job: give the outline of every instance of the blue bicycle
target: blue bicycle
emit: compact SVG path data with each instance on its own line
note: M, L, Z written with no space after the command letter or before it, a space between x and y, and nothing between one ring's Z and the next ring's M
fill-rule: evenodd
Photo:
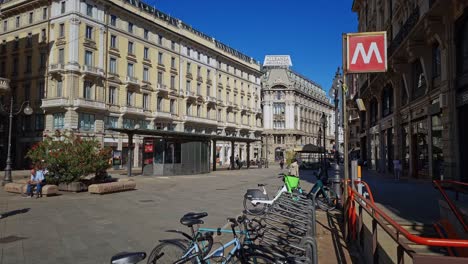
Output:
M213 250L212 251L214 229L203 228L199 228L196 232L193 226L203 224L202 218L207 216L207 213L189 213L180 218L180 223L190 228L192 235L176 230L169 230L166 232L180 233L185 239L179 239L161 240L159 245L154 248L150 254L147 264L169 264L192 263L197 264L224 263L275 263L275 260L270 257L255 250L253 245L248 237L247 226L248 219L242 216L237 219L233 218L227 218L231 225L231 230L215 229L219 236L222 233L233 233L233 239ZM235 228L242 224L244 225L244 231L240 230L238 234L242 234L248 238L241 241Z

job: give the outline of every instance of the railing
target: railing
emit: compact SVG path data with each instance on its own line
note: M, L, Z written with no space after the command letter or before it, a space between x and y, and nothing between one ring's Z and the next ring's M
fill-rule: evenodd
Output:
M421 245L440 247L457 247L468 248L468 240L456 239L449 239L426 237L417 236L410 233L390 217L382 210L375 205L371 200L369 200L348 185L348 190L349 196L346 205L345 210L347 210L349 235L351 240L357 241L361 241L362 238L356 236L361 236L364 225L363 220L363 209L372 217L371 244L374 262L379 262L377 250L377 226L380 226L397 244L397 259L398 263L403 263L405 253L413 259L413 263L440 263L431 261L443 261L446 263L461 263L467 259L442 256L419 255L412 250L407 242L402 240L402 236L414 243ZM356 220L356 211L355 204L359 205L358 212L359 214ZM360 182L367 186L366 182ZM368 191L371 189L367 187Z
M103 69L96 67L87 65L83 65L82 67L82 71L85 73L96 75L103 76L104 74L104 73Z
M0 78L0 91L9 91L10 89L10 80L5 78Z
M447 184L454 185L461 185L466 187L464 188L468 187L468 183L461 182L450 180L442 180L444 181L438 180L433 180L433 183L438 190L439 190L449 206L452 211L463 228L465 232L468 232L468 226L465 222L463 217L461 213L448 196L444 189L445 188L441 185ZM457 195L458 197L458 193L457 191Z
M126 80L127 84L132 84L139 85L139 83L138 78L131 76L126 76Z
M83 99L75 99L73 105L77 107L93 108L100 109L106 109L106 104L103 102L89 100Z
M408 35L413 28L417 23L419 19L420 15L420 12L419 7L416 7L408 18L403 26L402 26L397 34L387 49L388 56L391 56L394 51L399 47L402 42Z
M62 71L64 70L64 65L59 63L60 64L53 64L49 65L49 72Z
M68 105L68 99L64 98L50 98L48 99L42 99L42 103L41 106L42 108L53 107L57 107L64 106Z

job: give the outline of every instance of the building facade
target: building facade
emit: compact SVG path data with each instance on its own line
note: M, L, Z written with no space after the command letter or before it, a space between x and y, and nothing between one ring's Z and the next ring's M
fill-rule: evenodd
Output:
M86 136L96 137L105 145L123 151L124 157L128 146L126 137L107 130L114 127L157 129L260 138L263 129L260 99L260 78L262 74L259 63L249 57L180 21L142 2L121 0L95 1L90 0L36 1L11 0L1 3L1 32L0 77L10 78L13 94L18 101L25 100L32 102L35 114L30 117L17 117L14 126L16 130L15 162L16 168L24 167L23 157L32 144L41 140L43 136L58 129L71 130ZM230 144L218 143L219 161L225 163L230 155ZM140 165L142 138L135 138L134 165ZM251 145L252 158L260 154L261 142ZM236 152L245 158L245 145L236 145ZM6 131L4 123L2 131Z
M355 0L352 8L358 15L360 32L373 31L387 31L389 70L385 73L365 74L357 76L356 86L360 97L364 99L367 111L360 116L360 128L359 139L363 147L361 155L367 159L370 167L382 172L392 172L394 159L402 160L404 176L425 179L435 179L448 178L468 181L467 171L468 155L465 149L468 145L466 137L468 130L468 47L468 2L459 0L378 1Z
M287 66L264 66L263 70L265 74L262 80L262 94L264 129L264 142L268 147L264 150L269 162L277 162L286 157L286 152L302 146L306 144L311 144L319 146L323 146L323 126L320 122L323 113L327 121L325 132L326 151L331 151L335 139L334 134L335 127L334 108L327 97L325 92L318 84L295 72Z

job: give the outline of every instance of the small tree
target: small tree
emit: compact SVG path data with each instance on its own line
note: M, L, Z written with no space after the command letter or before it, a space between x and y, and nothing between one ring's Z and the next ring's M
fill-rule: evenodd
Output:
M296 152L292 151L287 151L286 154L286 163L288 167L293 161L293 160L296 156Z
M26 156L31 159L33 163L42 162L49 172L47 176L47 181L53 183L68 183L77 181L83 176L93 173L97 176L101 176L110 166L108 161L111 156L111 148L103 148L95 138L83 139L72 132L61 133L58 129L52 137L46 136L43 141L33 146L28 152Z

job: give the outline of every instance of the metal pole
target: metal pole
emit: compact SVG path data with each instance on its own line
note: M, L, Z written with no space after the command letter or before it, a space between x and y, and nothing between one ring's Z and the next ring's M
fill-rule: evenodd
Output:
M344 137L344 188L343 192L344 196L344 199L345 203L348 197L348 191L347 187L348 187L349 171L349 167L348 146L349 139L348 134L348 116L346 104L346 96L345 89L343 89L343 98L342 102L343 108L343 121L344 129L343 127ZM343 75L343 88L345 87L346 83L346 72L344 72Z
M324 113L325 122L323 124L323 138L324 156L324 169L325 177L328 178L328 171L327 162L328 160L326 154L326 120L327 120Z
M133 155L133 135L134 134L130 133L128 135L128 153L127 170L127 175L128 177L132 177L132 173Z
M335 109L335 158L336 164L339 164L339 133L338 114L338 89L339 88L335 87L334 97Z
M7 157L5 171L4 179L2 183L2 185L12 182L12 178L11 171L12 170L11 165L11 141L13 113L13 103L14 103L13 99L13 95L12 94L10 99L9 124L9 129L8 140Z

